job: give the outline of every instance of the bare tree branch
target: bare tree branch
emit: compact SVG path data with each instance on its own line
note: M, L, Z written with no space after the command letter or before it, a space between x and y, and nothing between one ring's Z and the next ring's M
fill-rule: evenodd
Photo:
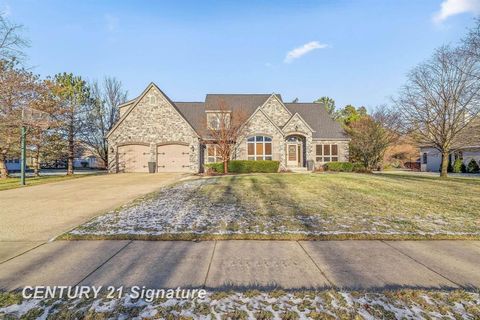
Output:
M14 24L10 22L0 13L0 59L5 60L16 60L20 61L25 58L25 54L23 50L29 46L29 41L24 38L21 34L24 29L22 25Z

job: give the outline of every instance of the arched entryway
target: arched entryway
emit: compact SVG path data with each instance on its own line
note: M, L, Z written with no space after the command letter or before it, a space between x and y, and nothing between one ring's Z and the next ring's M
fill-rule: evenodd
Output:
M288 135L285 140L286 146L286 163L287 167L306 167L306 141L305 137L297 134L293 135Z

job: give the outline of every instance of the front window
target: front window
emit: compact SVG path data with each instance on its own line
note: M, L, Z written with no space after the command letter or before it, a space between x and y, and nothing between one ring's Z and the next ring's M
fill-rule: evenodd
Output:
M247 160L272 160L272 140L270 137L262 136L255 136L247 139Z
M338 161L338 145L332 144L317 144L316 147L316 161L319 162L325 162Z
M206 146L207 162L208 163L210 163L221 162L222 160L218 151L218 146L214 144L210 144Z

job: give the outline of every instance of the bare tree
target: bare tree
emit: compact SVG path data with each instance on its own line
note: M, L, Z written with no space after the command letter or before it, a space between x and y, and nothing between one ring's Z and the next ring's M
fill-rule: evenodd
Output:
M442 153L441 177L447 177L448 160L449 154L456 149L467 146L477 139L475 130L471 130L472 123L478 116L480 112L480 95L479 67L478 60L461 50L443 46L436 51L431 59L418 66L409 73L407 83L402 89L399 97L396 101L406 127L420 144L431 145Z
M126 101L127 93L123 88L121 81L113 77L106 77L101 87L96 81L91 84L92 103L90 105L86 117L86 124L88 129L85 132L83 140L92 150L103 161L106 166L108 165L108 146L105 136L113 127L119 118L119 106Z
M234 152L236 145L244 130L244 124L246 119L246 115L238 109L236 110L230 110L225 102L220 100L218 109L213 112L207 112L206 125L210 142L214 144L216 148L218 157L220 157L224 168L224 173L228 173L228 163Z
M29 42L20 34L23 30L23 26L21 25L14 24L7 20L4 15L0 13L0 60L21 60L25 58L24 49L29 46Z
M18 68L14 62L7 62L0 59L0 178L8 178L8 170L6 166L7 157L18 156L20 137L20 128L22 124L22 109L32 107L36 97L35 90L38 77L22 68Z

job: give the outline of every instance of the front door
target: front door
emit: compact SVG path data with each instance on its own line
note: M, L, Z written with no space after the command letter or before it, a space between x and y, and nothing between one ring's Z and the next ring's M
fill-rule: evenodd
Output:
M294 167L298 167L300 162L301 152L301 145L299 144L287 144L287 166Z

